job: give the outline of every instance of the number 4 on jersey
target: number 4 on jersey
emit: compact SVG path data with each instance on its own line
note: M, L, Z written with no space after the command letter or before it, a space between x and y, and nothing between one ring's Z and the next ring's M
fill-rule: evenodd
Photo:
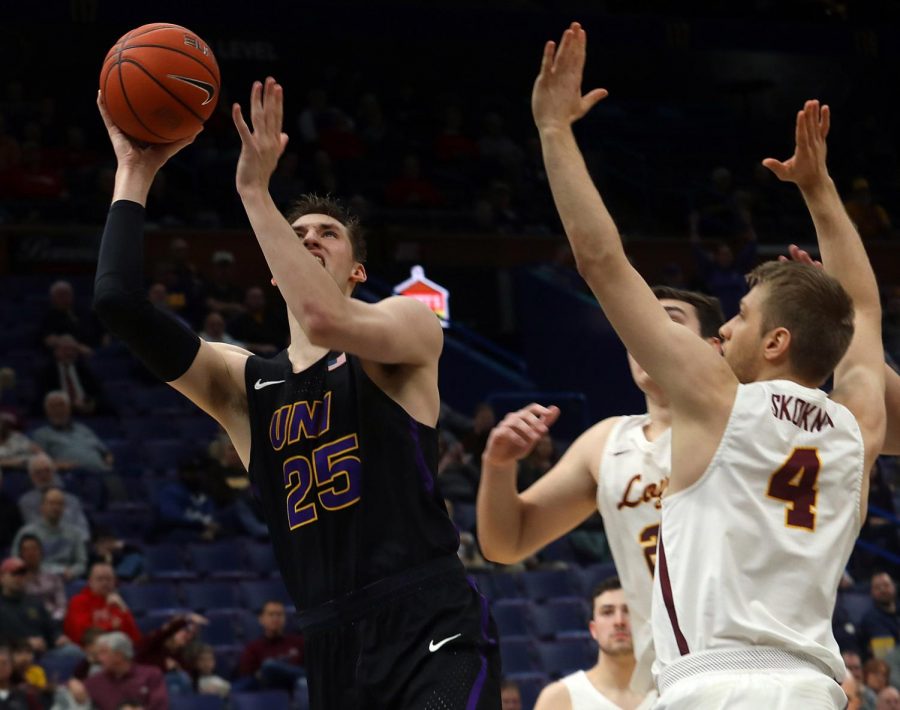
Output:
M794 449L782 466L772 474L767 491L767 496L786 502L785 519L785 526L815 531L816 518L817 480L821 465L817 449L799 447Z

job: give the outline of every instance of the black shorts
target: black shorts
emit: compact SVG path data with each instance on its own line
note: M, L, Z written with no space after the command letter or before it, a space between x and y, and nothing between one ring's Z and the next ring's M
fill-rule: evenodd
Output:
M489 613L487 600L461 571L453 570L394 591L389 597L371 605L357 605L334 623L316 625L304 631L306 663L311 710L492 710L500 708L500 661L496 627Z

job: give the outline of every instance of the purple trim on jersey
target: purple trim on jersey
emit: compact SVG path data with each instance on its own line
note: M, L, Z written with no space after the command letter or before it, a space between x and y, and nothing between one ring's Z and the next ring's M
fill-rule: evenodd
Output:
M421 447L418 429L418 422L410 416L409 420L410 426L410 434L415 447L415 457L416 465L426 491L430 494L434 491L434 480L425 460L424 454Z
M680 628L675 607L671 584L668 572L666 557L664 549L662 531L661 525L658 536L658 569L660 577L660 585L664 601L673 630L679 651L682 656L686 655L690 653L687 642Z
M487 659L483 653L479 653L481 660L481 664L479 672L476 678L467 701L466 710L475 710L478 706L486 677L487 667ZM482 639L489 644L488 633L488 613L487 600L479 591L472 577L467 576L467 581L479 597L481 609L481 629Z

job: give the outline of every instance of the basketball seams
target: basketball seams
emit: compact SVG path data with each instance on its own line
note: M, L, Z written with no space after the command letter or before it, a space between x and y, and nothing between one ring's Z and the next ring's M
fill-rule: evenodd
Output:
M145 75L176 101L195 118L203 124L204 119L191 108L188 104L175 94L146 69L142 64L135 60L126 58L122 60L119 64L129 63L140 69ZM160 135L152 131L149 131L155 135Z
M134 109L131 103L126 90L121 67L122 62L118 62L116 66L119 70L119 79L120 89L123 98L129 110L135 118L147 132L164 140L168 140L166 137L150 129L144 122L139 114Z
M126 43L129 39L133 39L150 33L156 31L168 29L174 29L183 30L189 34L194 35L194 33L182 26L171 24L155 24L150 26L138 33L134 30L130 32L120 40L120 43Z
M209 66L200 59L194 56L190 53L167 45L155 44L141 44L137 45L131 45L124 48L122 52L129 50L143 48L153 48L167 50L181 55L195 62L205 70L215 82L217 91L220 89L220 77L213 73ZM213 64L218 72L218 66L213 57ZM209 56L212 57L211 53Z

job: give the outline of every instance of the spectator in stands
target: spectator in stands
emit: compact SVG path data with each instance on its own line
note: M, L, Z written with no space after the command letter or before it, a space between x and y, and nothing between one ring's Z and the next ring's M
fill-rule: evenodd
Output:
M245 347L244 343L234 338L227 332L225 319L220 312L214 311L207 314L204 320L203 329L198 334L202 339L208 342L224 343L240 347Z
M196 267L190 259L189 246L187 240L177 237L172 239L169 245L169 262L171 269L169 278L164 282L168 293L168 305L173 312L186 320L191 321L197 316L198 308L198 299L202 283Z
M106 631L122 631L133 641L138 642L141 638L141 633L127 605L116 589L116 576L112 567L104 563L96 563L91 568L87 585L70 600L64 623L65 634L76 643L81 644L86 630L91 627Z
M241 654L238 670L239 680L234 686L234 690L250 690L258 688L281 688L291 692L298 678L305 676L303 638L297 634L285 633L286 617L284 605L279 601L270 600L264 604L258 619L263 631L262 637L248 643Z
M4 710L33 710L33 706L24 692L14 686L12 681L13 669L12 652L8 646L0 646L0 707Z
M190 652L201 626L208 624L208 620L199 614L190 613L175 615L159 628L145 635L137 644L135 650L135 660L142 664L158 667L167 677L167 686L171 688L168 675L172 670L184 673L186 687L190 688L193 683L192 679L196 674L195 655Z
M44 315L40 328L40 335L42 343L49 349L54 349L59 336L66 334L73 337L81 354L88 355L91 351L91 346L96 344L96 325L90 316L83 316L76 312L73 286L67 281L61 280L53 283L49 290L49 311Z
M597 585L590 600L592 615L588 628L592 637L599 646L597 663L586 671L579 671L547 686L541 693L535 705L535 710L552 710L556 708L577 706L579 699L591 698L593 703L599 706L635 707L647 700L631 691L630 684L636 663L627 603L618 577L611 577Z
M0 469L0 551L8 550L17 532L24 523L17 503L8 494L4 488L4 481L2 469Z
M549 434L545 434L538 442L532 452L519 463L517 477L517 488L519 492L523 492L547 472L556 463L557 457L553 440Z
M21 537L16 552L26 565L25 586L25 593L41 600L48 612L55 622L61 622L66 613L67 603L64 580L61 574L50 572L43 568L43 546L39 538L35 535L28 534Z
M44 567L47 571L61 574L67 581L84 575L87 569L87 557L84 538L79 530L63 522L66 499L63 491L55 487L49 487L43 492L39 520L24 525L17 534L12 547L18 549L21 538L28 534L38 536L45 552Z
M21 432L14 430L15 416L7 412L0 412L0 468L15 469L24 469L28 463L28 458L42 452L40 447Z
M45 706L52 702L52 694L48 692L48 681L46 673L42 667L35 663L35 655L34 650L26 640L20 640L12 645L13 677L13 683L20 687L27 695L36 700L41 700L40 704Z
M865 684L867 688L874 692L876 696L890 683L890 674L888 665L882 660L875 658L871 658L863 665L863 675Z
M208 493L217 507L223 511L221 516L223 525L241 534L246 534L258 539L268 538L269 531L259 512L259 506L252 493L248 475L230 438L223 430L209 446L210 462L204 476Z
M69 641L58 634L56 626L41 601L25 593L25 578L27 571L24 563L20 558L9 557L0 564L0 638L13 643L22 640L27 640L38 654L59 645L65 645Z
M97 640L105 633L103 630L91 627L84 632L81 645L84 653L84 657L79 665L75 667L72 673L72 677L82 680L95 673L100 672L102 668L99 661Z
M884 658L897 644L900 639L900 618L897 613L896 602L896 588L893 580L887 572L878 572L872 576L870 592L873 603L873 608L866 612L860 624L859 636L864 652L878 659Z
M270 355L279 351L284 347L286 330L284 325L267 306L265 293L261 287L252 287L247 289L244 300L245 312L234 318L228 325L228 332L236 339L244 343L246 348L257 354L264 355Z
M438 443L439 451L438 474L441 490L446 500L457 502L470 503L475 503L480 478L479 469L471 463L471 459L466 453L461 442L451 437L447 432L442 430L439 435Z
M170 482L160 488L155 500L156 530L160 537L174 541L197 540L213 540L220 534L222 527L217 520L218 511L213 500L204 489L204 462L192 460L179 467L178 480Z
M216 659L213 647L207 644L200 644L195 651L196 687L197 693L214 695L224 698L230 693L231 686L230 682L215 674Z
M482 133L478 141L479 154L483 162L487 164L492 177L513 177L517 175L524 161L525 155L524 151L507 133L504 127L502 118L498 113L490 112L483 117L482 128Z
M852 677L854 681L859 695L862 701L862 707L866 710L873 710L876 702L876 696L874 692L865 685L863 677L863 665L859 653L854 650L844 650L841 654L848 672L848 677Z
M879 692L876 705L874 710L900 710L900 691L893 687L888 686Z
M25 523L35 523L40 519L42 499L45 491L51 488L57 488L62 489L63 482L57 474L53 459L42 453L30 458L27 465L30 479L33 487L19 498L18 506ZM90 528L79 498L73 494L63 491L65 506L61 522L78 530L83 540L87 541L90 537Z
M97 530L90 544L89 557L89 564L104 563L109 565L114 569L118 579L129 581L140 575L144 568L144 556L140 549L113 534L110 530L102 529Z
M108 472L112 470L113 457L108 448L92 430L82 423L73 420L71 402L67 393L56 390L48 393L44 398L44 411L49 424L38 428L33 434L34 441L55 461L58 468L64 470L76 468L94 472Z
M477 404L473 417L472 427L461 439L464 448L474 462L480 462L481 456L483 452L489 435L496 422L496 415L491 405L485 402Z
M505 677L501 682L501 710L522 710L522 706L521 693L518 685L515 681Z
M877 239L889 236L891 228L891 220L885 208L874 200L868 180L864 177L856 177L852 182L850 195L845 203L845 207L851 219L855 225L861 237L865 239Z
M103 670L87 678L84 683L96 710L118 710L127 705L140 707L144 710L168 710L168 696L162 674L158 668L138 664L133 661L134 649L131 639L122 632L110 632L99 637L97 642L99 659Z
M155 281L148 287L148 299L153 306L168 313L185 327L194 330L193 325L186 319L175 311L170 304L170 295L167 287L162 281Z
M445 201L445 197L431 180L423 175L419 158L413 154L408 154L403 159L400 173L387 184L385 190L386 203L393 207L404 207L433 208L441 206Z
M738 312L741 299L748 291L745 275L755 266L757 258L757 239L752 227L748 226L746 241L736 256L730 244L723 241L718 242L713 253L708 252L701 244L699 233L693 228L691 232L691 242L697 270L697 275L704 290L708 293L719 298L726 319L733 317Z
M74 413L81 416L110 412L104 397L101 384L87 365L79 350L77 342L73 336L65 334L57 336L52 350L54 359L38 374L38 396L42 397L49 392L59 390L67 393Z
M234 256L230 251L220 250L213 253L211 278L204 286L204 303L207 311L219 312L224 318L233 318L243 312L243 303L244 297L243 290L235 282L233 276Z

